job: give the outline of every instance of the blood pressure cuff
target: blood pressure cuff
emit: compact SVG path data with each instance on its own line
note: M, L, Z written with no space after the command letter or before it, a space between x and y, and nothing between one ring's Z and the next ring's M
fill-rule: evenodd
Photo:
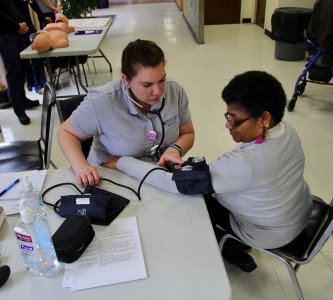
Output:
M72 215L67 218L60 226L57 230L52 237L53 244L59 261L67 263L71 263L75 261L80 257L91 242L95 236L95 232L91 224L91 219L86 216Z
M211 181L211 177L208 165L205 163L199 167L193 168L192 170L184 169L179 169L175 171L172 177L176 184L178 191L183 194L191 195L196 194L200 194L215 193L214 189L213 189Z
M60 216L65 218L71 215L77 215L90 216L92 224L103 225L109 225L121 212L125 208L129 202L129 200L124 198L123 197L93 186L87 186L83 195L71 195L61 196L61 198L57 204L57 212Z

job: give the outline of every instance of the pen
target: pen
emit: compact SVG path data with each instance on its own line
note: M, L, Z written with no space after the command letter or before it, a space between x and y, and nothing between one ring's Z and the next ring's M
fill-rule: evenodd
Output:
M0 192L0 197L2 196L8 191L12 188L18 183L19 183L20 179L17 179L10 184L4 189Z

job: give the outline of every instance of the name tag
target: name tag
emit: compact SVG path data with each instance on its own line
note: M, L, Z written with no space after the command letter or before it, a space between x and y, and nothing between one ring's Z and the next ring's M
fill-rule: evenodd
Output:
M79 205L89 205L90 203L90 199L88 198L76 198L76 204Z

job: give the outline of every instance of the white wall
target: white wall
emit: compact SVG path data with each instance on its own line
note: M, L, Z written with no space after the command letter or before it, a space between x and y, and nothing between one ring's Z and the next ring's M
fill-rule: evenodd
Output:
M265 29L271 32L271 18L273 13L276 8L283 7L296 7L309 8L313 8L313 6L316 1L317 0L267 0L266 3L265 23L264 26Z
M251 23L255 23L255 8L256 0L242 0L241 3L241 14L240 23L242 23L242 20L245 19L251 19Z

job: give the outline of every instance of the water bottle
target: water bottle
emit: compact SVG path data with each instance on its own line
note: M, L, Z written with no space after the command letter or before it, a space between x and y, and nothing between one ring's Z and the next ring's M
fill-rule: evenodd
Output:
M33 213L35 217L39 218L40 217L45 217L46 213L44 207L42 198L39 190L35 188L33 188L32 183L28 178L28 176L26 176L23 181L23 189L20 193L20 208L23 204L24 205L30 208Z
M34 217L34 214L28 206L22 205L20 212L20 218L13 228L17 241L27 272L34 275L50 277L59 271L61 267L56 255L46 218L43 217L39 218Z

